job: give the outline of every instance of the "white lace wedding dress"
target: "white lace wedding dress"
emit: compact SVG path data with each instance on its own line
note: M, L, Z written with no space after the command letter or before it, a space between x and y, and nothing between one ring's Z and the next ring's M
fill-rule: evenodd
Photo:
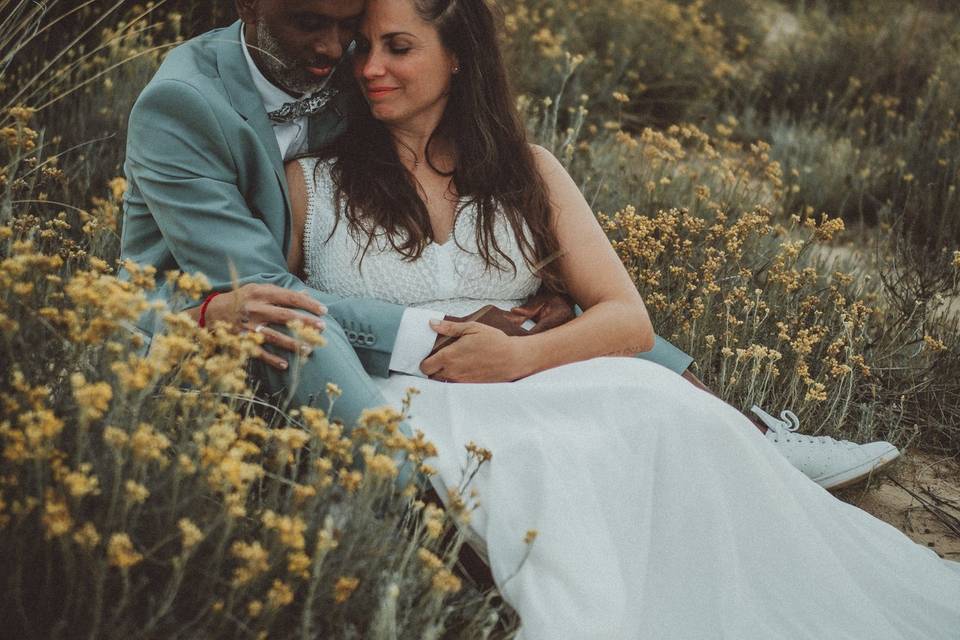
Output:
M423 391L414 401L412 422L438 446L439 488L458 485L468 460L464 445L472 440L494 453L473 482L481 504L472 521L473 532L485 542L494 577L505 598L522 617L521 637L527 640L644 639L960 639L960 564L945 561L885 523L837 499L794 469L740 413L658 365L631 358L600 358L550 370L511 384L446 384L400 374L379 381L386 399L397 403L410 385ZM335 227L329 172L314 173L315 160L302 162L311 196L305 236L306 270L310 286L344 295L372 297L462 315L490 302L509 308L536 290L538 282L528 271L505 224L497 238L521 269L519 275L485 270L475 251L473 211L464 209L455 226L456 241L429 245L418 261L404 261L384 242L370 248L359 271L357 243L344 222ZM539 532L531 547L523 540L528 529Z

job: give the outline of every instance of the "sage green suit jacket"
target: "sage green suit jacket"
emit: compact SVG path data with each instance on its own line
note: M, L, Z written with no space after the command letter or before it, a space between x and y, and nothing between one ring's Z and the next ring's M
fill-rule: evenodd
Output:
M310 294L328 307L330 315L340 324L365 367L373 374L385 376L404 307L372 299L344 298L312 289L287 270L285 258L290 240L290 204L282 159L272 127L254 85L240 43L240 22L226 28L211 31L173 50L137 100L129 118L125 171L128 182L121 246L122 257L143 265L154 265L160 274L172 269L206 274L214 290L229 290L233 283L231 265L240 283L268 283ZM308 123L310 148L318 147L343 132L352 94L344 91L328 108ZM146 315L138 327L151 336L158 328L159 319ZM169 285L163 284L152 296L174 304Z
M234 284L233 268L239 283L268 283L307 293L326 305L368 373L385 377L404 307L373 299L345 298L310 288L287 270L285 258L291 236L289 199L282 159L273 130L253 81L240 42L240 21L228 27L212 31L173 49L137 100L129 118L125 171L128 182L121 245L122 257L138 264L155 266L160 275L169 270L205 273L214 290L229 290ZM345 131L347 115L359 96L345 90L321 113L309 120L309 147L316 150ZM658 337L654 350L638 356L682 372L693 359ZM180 308L197 303L173 298L169 284L163 283L151 296ZM160 318L148 313L138 325L150 337L160 328Z

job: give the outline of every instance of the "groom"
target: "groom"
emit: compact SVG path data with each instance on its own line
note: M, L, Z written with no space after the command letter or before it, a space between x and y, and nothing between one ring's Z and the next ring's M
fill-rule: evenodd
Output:
M363 408L381 405L384 400L368 375L385 376L391 371L422 375L421 367L439 339L428 323L442 315L371 299L344 298L312 289L287 270L285 258L290 240L290 206L283 162L321 147L344 132L347 114L363 105L344 81L348 68L337 70L362 17L365 0L236 0L241 20L227 28L211 31L173 50L138 99L130 115L125 170L128 182L122 237L122 258L158 269L205 273L215 291L229 292L239 283L239 291L209 299L194 317L224 318L263 333L272 347L264 351L254 373L268 393L288 391L294 406L316 400L313 394L334 382L342 389L335 416L352 425ZM792 463L827 488L858 480L895 457L897 450L885 443L858 445L792 434L795 426L761 412L762 429ZM286 370L282 352L297 346L280 328L295 317L324 330L328 346L309 357L296 373ZM639 356L657 362L698 383L688 369L693 359L659 338L653 351ZM554 304L524 309L538 332L555 324L565 313ZM484 321L519 334L524 317L494 310ZM145 316L139 326L148 336L162 329L158 317ZM169 283L152 293L155 298L172 301ZM432 357L455 357L455 344L447 347ZM458 324L445 324L441 332L456 333Z

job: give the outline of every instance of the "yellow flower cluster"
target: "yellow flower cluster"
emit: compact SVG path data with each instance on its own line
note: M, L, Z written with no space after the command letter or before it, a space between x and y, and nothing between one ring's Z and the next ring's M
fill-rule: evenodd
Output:
M360 583L358 578L346 576L341 576L334 586L333 593L335 604L342 604L347 601L358 587Z
M234 569L232 583L233 587L239 587L248 583L270 569L269 558L269 551L262 546L259 541L250 542L236 541L231 547L231 555L243 563Z
M100 493L99 480L96 476L89 474L93 466L89 463L82 463L77 471L69 471L62 477L62 482L70 495L75 498L81 498L88 495L96 495Z
M143 555L136 551L128 534L124 533L115 533L110 538L107 549L107 557L110 565L126 570L140 563L143 559Z
M199 527L187 518L181 518L178 522L178 527L181 533L181 543L184 550L188 550L193 548L203 540L204 534Z
M460 591L462 584L460 579L449 570L444 568L436 572L431 579L431 584L433 591L440 595L454 594Z
M282 544L289 549L302 550L305 548L305 539L304 535L306 528L306 523L298 516L280 516L272 511L266 510L262 516L261 520L265 527L276 532Z
M113 393L112 387L106 382L88 384L82 373L74 373L71 377L71 384L75 401L80 412L80 419L82 424L103 417L109 406Z

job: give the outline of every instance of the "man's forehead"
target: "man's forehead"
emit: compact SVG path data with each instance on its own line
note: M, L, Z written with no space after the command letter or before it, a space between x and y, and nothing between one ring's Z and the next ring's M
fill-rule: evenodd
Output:
M295 13L310 14L338 19L351 18L362 14L366 3L365 0L273 0L267 3L273 5L275 9L288 13Z

